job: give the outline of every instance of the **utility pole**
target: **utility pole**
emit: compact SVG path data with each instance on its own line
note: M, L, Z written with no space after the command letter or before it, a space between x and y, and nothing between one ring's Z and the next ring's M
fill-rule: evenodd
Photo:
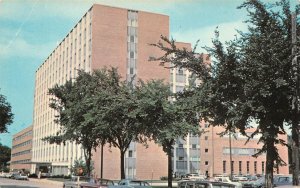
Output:
M298 130L299 124L299 74L297 56L296 51L297 53L297 48L296 44L297 40L297 35L296 31L297 24L296 20L298 15L294 12L291 19L292 21L292 54L293 58L292 63L292 71L294 87L294 93L292 101L292 110L293 114L292 129L292 138L293 142L292 147L292 160L293 180L293 185L299 185L299 178L298 180L299 174L299 128Z

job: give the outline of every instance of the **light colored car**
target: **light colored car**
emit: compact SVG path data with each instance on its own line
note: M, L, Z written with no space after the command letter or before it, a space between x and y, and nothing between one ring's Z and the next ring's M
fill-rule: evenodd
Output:
M187 177L189 180L205 180L206 178L206 176L204 175L200 175L196 173L190 173L192 174L188 174Z
M215 177L215 179L214 177L215 181L222 182L230 184L235 185L236 188L242 188L242 184L239 182L234 182L229 179L229 177Z
M183 180L178 182L178 188L236 188L236 185L231 184L222 182L204 181L187 180Z
M247 176L239 175L234 175L233 177L233 181L247 181L248 179L248 177Z
M109 186L109 188L151 188L150 184L148 182L144 181L136 180L125 179L121 180L118 184L119 185L113 186Z
M19 180L28 180L28 176L25 174L16 174L14 177L14 179Z
M70 180L69 181L65 181L63 184L63 188L77 188L79 187L81 183L85 183L90 182L91 179L87 177L81 176L72 176Z
M113 186L114 184L115 183L111 180L105 179L92 179L87 183L82 183L80 184L80 188L108 188L109 186Z

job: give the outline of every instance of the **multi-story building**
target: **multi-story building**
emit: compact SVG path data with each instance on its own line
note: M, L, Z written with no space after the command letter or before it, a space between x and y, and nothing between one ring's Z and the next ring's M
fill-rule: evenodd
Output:
M83 152L80 145L73 143L69 143L58 145L46 143L40 139L50 135L54 135L59 129L59 125L54 122L55 111L49 107L49 100L48 89L52 87L56 84L63 84L68 80L77 76L77 70L82 69L88 72L107 66L119 67L117 68L123 79L131 80L132 78L137 79L149 80L154 78L168 80L170 75L169 70L163 68L157 63L148 61L149 57L162 55L162 51L148 44L159 42L161 35L169 36L169 17L165 15L99 5L94 5L89 10L66 36L48 57L36 72L35 85L33 134L32 167L31 171L36 173L41 169L50 169L53 174L68 174L70 168L76 159L83 158ZM161 148L155 144L151 143L147 149L138 144L132 144L127 156L126 170L131 176L143 178L149 178L153 174L155 179L165 174L167 169L166 157ZM104 176L109 178L116 179L120 178L118 153L113 149L105 148L104 167ZM100 155L96 152L93 159L94 160L95 174L99 176ZM153 172L148 170L151 165Z
M220 127L216 127L210 126L206 123L202 126L207 132L203 134L200 138L200 151L201 161L200 165L201 173L206 173L210 175L210 176L215 175L225 174L230 175L230 152L232 159L232 174L261 174L265 174L266 166L266 154L259 155L257 158L252 156L259 151L262 147L262 143L258 143L260 135L254 136L246 145L247 137L237 133L231 133L231 135L228 134L221 137L220 133L224 131L224 128ZM281 145L277 145L278 151L282 159L288 164L288 148ZM288 165L284 166L279 166L278 170L274 173L283 174L288 174L289 172ZM254 131L254 128L247 131L246 132L249 137ZM280 136L282 140L287 140L287 135L282 135L284 136Z
M33 138L32 130L33 126L30 126L13 135L12 144L11 155L10 170L13 171L25 171L29 172L31 168L32 148L32 136Z
M41 140L45 137L56 134L60 127L54 121L55 111L49 107L49 100L48 89L57 84L63 84L68 80L76 77L78 68L89 72L107 66L117 67L124 80L140 79L145 80L154 79L163 79L171 83L171 91L176 92L181 91L189 83L190 73L182 69L165 69L156 62L148 62L149 58L163 55L160 49L148 45L159 42L161 35L169 37L169 17L165 15L99 5L93 5L52 52L36 72L35 85L33 131L32 165L31 172L35 174L39 171L46 172L50 171L53 175L62 174L67 174L74 161L80 158L84 159L82 147L68 141L65 145L50 144ZM173 165L173 172L187 173L194 172L214 174L223 173L222 168L224 164L228 174L228 159L227 148L223 148L227 143L224 138L219 138L215 133L216 128L212 128L211 136L206 135L199 137L190 135L185 140L179 139L175 145ZM157 179L167 175L167 156L157 144L149 143L147 148L140 144L132 143L125 156L125 169L127 178L150 179ZM120 179L120 155L117 149L106 145L104 149L103 162L103 178ZM247 159L249 159L249 170L256 165L257 172L263 168L258 166L263 163L263 158L255 163L254 158L249 157L241 162L233 157L236 165L248 165ZM100 176L101 160L100 149L93 153L94 171L95 176ZM233 147L240 147L249 152L254 151L247 149L255 146L242 146L241 141L237 145L233 144ZM180 47L191 49L190 44L184 43L176 43ZM205 56L205 61L209 62L211 60Z

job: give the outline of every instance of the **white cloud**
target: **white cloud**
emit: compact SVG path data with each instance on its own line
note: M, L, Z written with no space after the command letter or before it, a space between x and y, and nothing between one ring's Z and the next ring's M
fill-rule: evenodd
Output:
M26 57L27 58L40 58L45 59L47 54L49 54L51 47L55 46L55 43L51 42L52 43L40 44L32 44L22 38L16 38L16 39L12 41L8 41L11 43L6 43L0 42L0 49L1 49L0 53L0 57L3 58L19 57L22 58Z
M247 29L247 25L241 20L238 21L223 23L206 27L197 28L195 29L176 32L171 33L171 35L176 41L181 42L188 42L192 44L192 46L195 45L196 40L200 40L197 50L199 52L203 52L204 50L200 47L208 46L212 46L212 42L211 41L213 37L214 39L214 32L217 27L220 33L220 39L222 42L231 40L238 34L236 30L246 31Z

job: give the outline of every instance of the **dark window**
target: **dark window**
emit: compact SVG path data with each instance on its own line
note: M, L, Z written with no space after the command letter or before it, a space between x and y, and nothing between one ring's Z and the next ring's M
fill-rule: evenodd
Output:
M128 155L128 157L133 157L133 151L131 150L129 150Z
M242 161L239 161L239 174L242 174Z
M208 165L208 161L205 161L205 165Z
M130 58L134 58L134 52L130 52Z
M131 35L130 38L130 42L134 42L134 36Z
M231 168L233 174L234 172L234 161L231 161Z
M180 148L183 148L183 144L178 144L179 149Z
M255 161L254 164L254 173L257 174L257 161Z
M205 149L205 153L208 153L208 149L206 147Z
M247 174L249 174L250 162L251 161L247 161Z
M205 136L205 140L208 140L208 136Z
M265 165L264 160L262 163L262 174L266 173L264 172L265 170L264 171Z
M179 160L182 161L184 160L184 157L179 157Z
M197 147L197 145L196 144L192 144L192 149L196 149Z
M223 161L223 173L226 173L226 161Z

